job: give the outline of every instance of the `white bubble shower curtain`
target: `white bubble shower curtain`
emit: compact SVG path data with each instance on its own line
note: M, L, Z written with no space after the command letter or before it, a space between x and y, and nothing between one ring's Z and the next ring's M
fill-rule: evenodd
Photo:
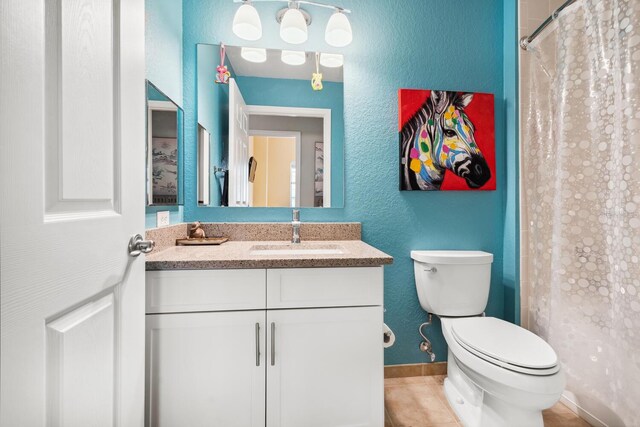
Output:
M553 24L523 52L523 139L521 143L521 212L523 323L550 343L559 355L567 376L567 397L596 418L611 426L640 426L640 0L580 0L563 11Z

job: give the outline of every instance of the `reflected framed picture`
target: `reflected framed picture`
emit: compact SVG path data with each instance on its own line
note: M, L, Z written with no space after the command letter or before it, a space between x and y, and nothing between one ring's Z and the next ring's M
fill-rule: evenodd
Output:
M321 141L315 141L315 152L314 157L315 161L314 182L314 207L322 207L324 202L324 143Z
M168 138L152 137L152 166L153 204L175 204L177 201L177 176L178 172L177 159L177 154L178 150L176 138Z
M399 176L400 190L436 191L457 190L496 190L495 154L495 119L493 94L449 91L405 89L399 89Z

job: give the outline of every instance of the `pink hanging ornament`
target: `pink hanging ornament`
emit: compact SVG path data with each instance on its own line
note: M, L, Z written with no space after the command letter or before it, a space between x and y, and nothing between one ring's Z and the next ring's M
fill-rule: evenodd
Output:
M220 65L217 66L216 71L217 71L215 83L220 84L228 84L230 76L231 75L226 65L224 65L225 57L225 52L226 50L224 44L220 44Z

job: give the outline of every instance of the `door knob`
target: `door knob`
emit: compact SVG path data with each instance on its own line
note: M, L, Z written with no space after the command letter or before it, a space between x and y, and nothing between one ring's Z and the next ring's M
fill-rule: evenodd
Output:
M152 240L144 240L141 234L137 234L132 236L130 240L128 245L129 255L133 257L137 257L142 253L148 253L152 251L155 246L155 242Z

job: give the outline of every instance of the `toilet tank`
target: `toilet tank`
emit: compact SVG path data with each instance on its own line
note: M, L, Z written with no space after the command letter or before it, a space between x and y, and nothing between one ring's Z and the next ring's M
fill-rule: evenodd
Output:
M420 303L424 310L430 313L443 316L471 316L481 314L485 309L487 304L490 286L492 254L480 251L411 251L411 256L414 261L415 282Z

